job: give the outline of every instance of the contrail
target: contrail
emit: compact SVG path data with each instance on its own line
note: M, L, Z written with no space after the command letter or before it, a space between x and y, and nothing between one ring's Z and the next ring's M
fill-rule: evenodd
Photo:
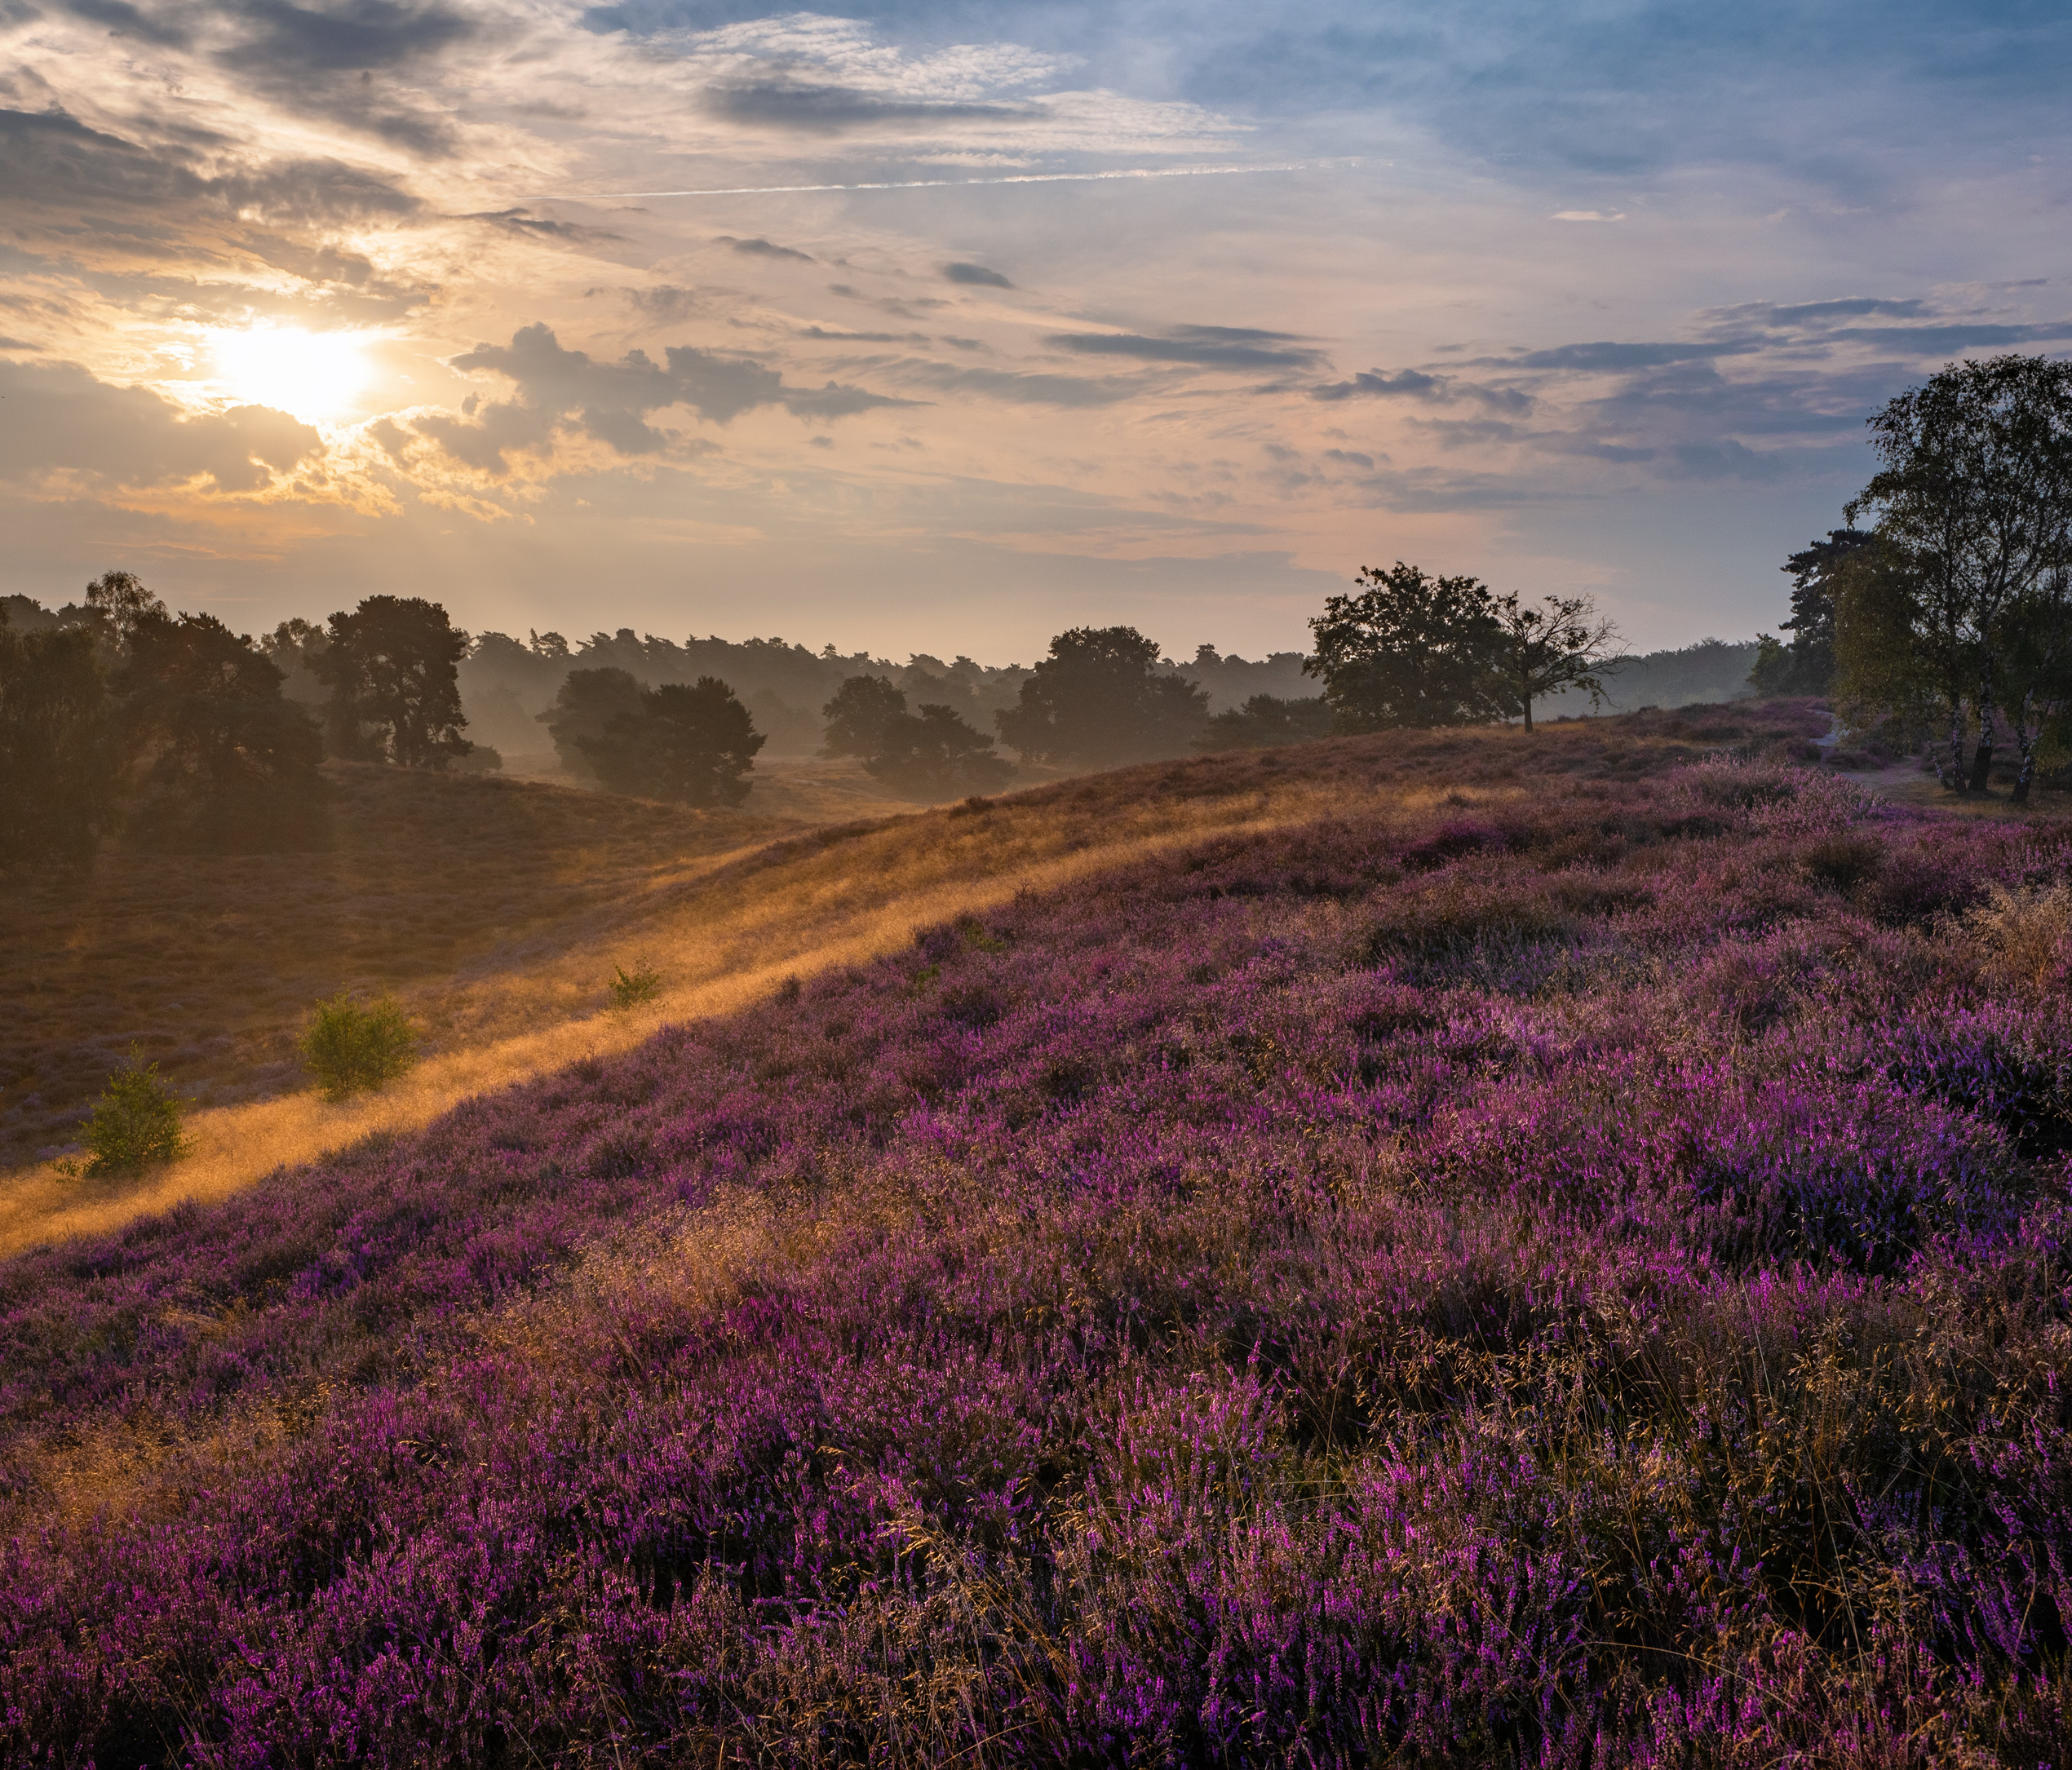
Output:
M1167 167L1018 175L984 178L663 190L595 193L587 197L563 199L571 201L589 201L888 190L1136 179L1291 172L1358 163L1352 161L1293 162L1268 165Z

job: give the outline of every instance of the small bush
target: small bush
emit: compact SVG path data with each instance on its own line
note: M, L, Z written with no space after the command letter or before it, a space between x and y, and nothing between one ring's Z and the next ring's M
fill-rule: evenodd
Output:
M299 1043L302 1056L329 1100L341 1101L360 1091L374 1090L410 1069L416 1060L415 1034L401 1009L386 996L365 1007L343 993L319 1004Z
M90 1175L134 1175L148 1166L175 1160L188 1148L180 1129L184 1106L158 1075L157 1064L144 1064L140 1048L132 1046L129 1063L111 1077L93 1109L83 1139L92 1157L84 1170Z
M662 980L660 972L645 962L637 960L635 968L630 971L622 965L614 967L614 974L608 986L613 1008L624 1011L651 1001L659 994Z

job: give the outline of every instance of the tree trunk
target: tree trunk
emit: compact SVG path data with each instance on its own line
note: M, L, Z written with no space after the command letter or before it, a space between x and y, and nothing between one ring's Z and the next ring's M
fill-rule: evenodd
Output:
M2033 736L2030 728L2034 690L2026 691L2012 723L2021 760L2017 778L2011 796L2011 804L2025 806L2029 802L2034 770L2038 744L2041 736L2040 728Z
M1946 769L1939 762L1937 770L1940 784L1961 796L1966 788L1963 740L1963 713L1961 700L1953 693L1951 697L1949 736L1949 758Z
M1982 672L1978 698L1979 737L1974 756L1970 785L1972 792L1983 794L1988 791L1990 771L1995 745L1995 693L1994 674L1989 664Z

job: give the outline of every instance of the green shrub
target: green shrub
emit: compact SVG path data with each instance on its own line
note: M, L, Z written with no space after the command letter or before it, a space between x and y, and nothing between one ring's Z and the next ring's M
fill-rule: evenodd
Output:
M158 1074L156 1063L146 1064L139 1047L132 1046L128 1064L112 1076L94 1107L83 1139L91 1157L84 1171L90 1175L134 1175L150 1166L176 1160L188 1147L180 1131L184 1105Z
M408 1070L416 1060L415 1033L399 1007L385 996L364 1007L343 993L318 1005L300 1042L301 1055L329 1100L340 1101L362 1090L374 1090Z
M660 991L662 980L660 972L644 961L636 961L636 968L629 972L623 966L617 966L608 987L613 1008L621 1010L629 1009L656 998Z

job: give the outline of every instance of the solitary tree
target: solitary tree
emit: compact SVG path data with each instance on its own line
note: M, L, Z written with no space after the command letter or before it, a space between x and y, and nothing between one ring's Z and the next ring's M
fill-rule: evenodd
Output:
M613 720L640 715L644 685L623 668L605 667L570 670L563 679L552 706L536 717L547 727L564 769L583 779L600 778L589 746L603 741Z
M1399 560L1391 570L1365 567L1357 576L1358 593L1328 597L1323 615L1311 620L1315 651L1303 664L1304 673L1321 678L1339 728L1354 732L1485 723L1504 710L1506 690L1492 665L1504 634L1494 597L1474 577L1435 577Z
M1846 511L1853 524L1860 511L1875 514L1876 531L1909 592L1892 605L1909 619L1909 647L1941 702L1947 720L1949 754L1941 770L1946 784L1959 792L1985 789L2008 690L2009 653L2040 586L2072 554L2072 365L2039 356L1967 361L1894 398L1869 421L1881 469ZM1962 752L1968 725L1978 733L1968 776Z
M321 838L325 791L317 767L322 756L321 737L311 716L282 695L283 671L266 656L211 615L181 615L175 620L158 611L141 616L130 629L127 656L117 678L125 731L138 776L131 828L148 844L234 852L258 852L307 847Z
M586 741L582 747L601 781L613 791L710 807L737 805L746 797L751 785L746 777L766 739L755 730L750 715L724 681L707 675L692 685L670 684L641 693L639 711L614 716L600 737Z
M117 654L126 650L138 622L153 615L164 616L165 604L145 587L139 578L126 570L108 572L86 586L86 604L90 617L104 639Z
M389 761L401 765L442 769L472 747L459 733L467 722L458 693L457 666L467 650L467 635L453 627L443 606L422 599L377 595L363 600L353 613L333 613L328 624L328 644L311 666L331 691L328 724L333 753Z
M1493 600L1490 606L1494 622L1490 654L1498 683L1497 698L1507 713L1522 715L1525 731L1531 732L1534 699L1574 688L1588 693L1593 706L1602 702L1605 693L1598 670L1618 660L1620 637L1613 622L1598 614L1591 597L1547 595L1541 608L1527 605L1514 593Z
M78 866L90 862L115 812L121 761L117 730L93 631L83 626L17 634L0 618L0 867L50 862Z
M1159 647L1131 627L1074 629L1053 639L1049 653L1021 686L1017 706L996 712L995 724L1003 740L1027 757L1074 765L1113 764L1184 753L1203 728L1207 717L1208 694L1191 681L1158 670Z

